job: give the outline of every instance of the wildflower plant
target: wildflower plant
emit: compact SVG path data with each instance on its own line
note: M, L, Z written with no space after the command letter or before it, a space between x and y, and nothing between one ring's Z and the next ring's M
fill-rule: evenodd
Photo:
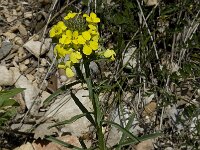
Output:
M97 59L106 59L114 61L116 55L114 51L109 49L105 50L100 45L100 35L98 31L98 23L100 23L100 18L98 18L96 14L92 12L89 15L80 13L69 12L64 18L63 21L60 21L50 29L50 36L56 44L54 50L56 56L59 61L58 68L64 69L66 73L67 77L71 77L75 76L75 73L73 67L76 69L77 77L87 84L89 92L89 97L92 102L93 108L94 111L92 113L94 116L88 115L89 112L85 115L88 120L93 124L97 132L98 146L101 149L105 149L104 135L102 131L103 117L104 116L99 102L98 96L98 92L94 90L89 67L90 62ZM85 69L85 74L83 75L80 69L80 64L83 64ZM71 92L72 97L75 101L79 101L77 97ZM79 119L79 116L74 117ZM84 106L81 106L80 109ZM84 111L85 113L85 108Z
M100 20L95 13L91 12L89 15L85 14L69 12L66 17L65 16L63 21L59 21L56 25L54 25L50 31L50 37L55 39L56 43L56 45L54 49L54 53L58 56L57 57L60 61L59 65L58 63L58 68L61 68L65 70L67 76L72 78L75 74L72 68L75 64L79 64L84 61L93 60L96 58L105 57L105 58L109 58L114 61L116 55L114 51L109 49L105 51L101 51L100 45L99 43L100 35L98 31L98 24ZM100 57L94 57L96 56L94 55L98 56Z

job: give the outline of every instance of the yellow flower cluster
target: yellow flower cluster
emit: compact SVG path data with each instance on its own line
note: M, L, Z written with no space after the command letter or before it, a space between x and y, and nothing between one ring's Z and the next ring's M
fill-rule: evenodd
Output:
M73 77L74 75L72 68L73 65L80 62L83 57L84 54L86 59L87 58L93 53L99 49L99 38L100 38L97 25L100 21L100 17L99 19L96 14L92 12L89 15L85 14L81 15L81 13L74 13L70 12L64 17L64 21L60 21L50 29L50 37L53 38L57 39L57 44L54 49L54 52L58 57L66 60L66 56L68 56L68 60L64 62L63 60L58 66L60 68L65 69L67 77ZM114 51L109 49L104 52L104 57L109 58L114 61L116 55Z

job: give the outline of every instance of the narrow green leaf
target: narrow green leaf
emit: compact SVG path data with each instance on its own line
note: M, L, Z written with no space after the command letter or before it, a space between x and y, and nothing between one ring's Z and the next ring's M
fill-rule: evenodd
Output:
M110 121L107 121L103 120L103 122L110 124L114 126L124 133L125 135L126 133L126 136L130 137L133 141L140 142L139 138L138 138L135 136L130 132L126 129L122 127L118 124Z
M84 114L86 114L86 118L95 126L96 126L95 122L93 118L90 114L89 112L80 101L76 96L76 95L71 92L71 96L76 104L80 109L83 113Z
M135 116L133 113L130 117L128 122L125 128L127 130L129 130L131 128L133 121L135 117ZM119 146L127 137L125 133L123 133L121 138L119 142ZM120 148L121 150L121 147Z
M76 146L70 144L62 141L51 136L46 137L47 140L54 142L65 147L76 150L83 150L83 149Z
M114 145L112 148L112 149L117 148L115 149L120 148L124 146L128 146L129 145L138 143L139 142L131 139L129 140L128 140L119 144ZM138 140L141 142L146 140L155 138L162 135L162 133L152 133L154 134L147 135L141 136L143 137L138 137Z
M5 91L0 91L0 107L6 106L10 106L18 104L17 103L15 100L11 99L9 98L11 98L17 94L23 91L24 90L26 89L23 88L17 88L13 89Z
M55 124L49 127L50 128L62 125L67 124L68 124L72 123L81 118L88 115L89 114L84 113L85 114L80 114L75 116L68 120L63 121ZM92 113L88 113L90 114Z
M0 109L1 107L12 106L19 106L19 104L13 99L5 99L5 100L0 102Z
M65 91L69 90L69 88L81 82L79 81L75 81L75 82L65 85L62 86L52 94L44 101L44 105L42 106L46 107L50 104L52 100L63 92L67 92Z

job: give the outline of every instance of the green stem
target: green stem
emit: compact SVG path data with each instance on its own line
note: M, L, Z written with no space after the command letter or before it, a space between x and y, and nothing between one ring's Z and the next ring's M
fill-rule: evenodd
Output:
M106 149L105 145L104 136L102 132L102 125L101 120L99 123L99 116L101 116L101 111L96 107L99 107L95 98L95 92L93 88L92 80L91 78L89 64L91 62L86 60L82 63L84 63L85 71L86 74L85 79L86 82L89 90L89 97L92 102L93 107L94 111L94 115L96 127L95 127L97 131L97 133L99 148L100 150L104 150Z

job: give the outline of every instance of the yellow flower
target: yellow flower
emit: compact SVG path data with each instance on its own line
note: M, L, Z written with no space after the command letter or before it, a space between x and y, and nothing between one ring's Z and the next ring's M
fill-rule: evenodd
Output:
M72 66L72 62L69 60L65 62L65 66L67 67L71 67Z
M115 60L116 52L115 54L114 50L107 49L104 53L104 57L109 58L113 61Z
M64 63L65 62L62 62L58 64L58 68L61 69L65 69L66 67Z
M69 12L67 15L67 16L64 17L65 20L68 20L73 18L78 14L76 13Z
M100 18L98 18L96 14L92 12L90 14L90 16L89 16L86 14L83 15L83 17L86 17L86 21L90 23L96 23L100 22Z
M93 42L94 41L98 42L99 40L99 35L98 34L92 37Z
M79 61L82 57L81 53L77 51L76 52L72 52L70 55L70 61L73 63L79 63Z
M65 22L59 21L56 26L55 24L51 29L49 33L51 38L57 36L59 36L63 31L67 29L67 28L64 23Z
M92 49L93 50L97 50L98 48L98 42L94 41L90 41L89 44L89 45Z
M96 26L95 26L91 24L88 25L89 29L88 31L92 34L94 35L99 34Z
M72 77L74 76L74 73L71 68L66 68L65 70L67 77L71 78Z
M92 53L92 49L93 48L89 47L86 43L83 48L83 53L86 55L90 55Z
M66 30L67 28L64 22L63 21L59 21L57 24L58 28L61 28L62 31Z
M71 43L72 39L71 41L72 37L72 31L71 30L67 30L65 34L64 33L60 39L59 38L59 43L67 45Z
M65 63L63 62L62 62L58 64L58 68L62 69L66 69L67 67L70 68L72 67L72 62L69 60L68 59Z
M91 38L91 35L89 31L85 31L81 33L83 34L81 35L79 35L77 41L78 39L78 43L81 44L85 44L87 40L88 42Z
M68 54L72 53L73 52L72 48L68 49L69 50L64 49L64 48L61 44L57 44L54 49L54 53L58 54L59 57L64 57Z
M97 50L98 48L98 42L94 41L89 41L89 45L85 44L83 47L83 53L86 55L90 55L92 52L92 50Z
M78 31L74 31L73 34L73 40L71 41L75 44L78 44Z

